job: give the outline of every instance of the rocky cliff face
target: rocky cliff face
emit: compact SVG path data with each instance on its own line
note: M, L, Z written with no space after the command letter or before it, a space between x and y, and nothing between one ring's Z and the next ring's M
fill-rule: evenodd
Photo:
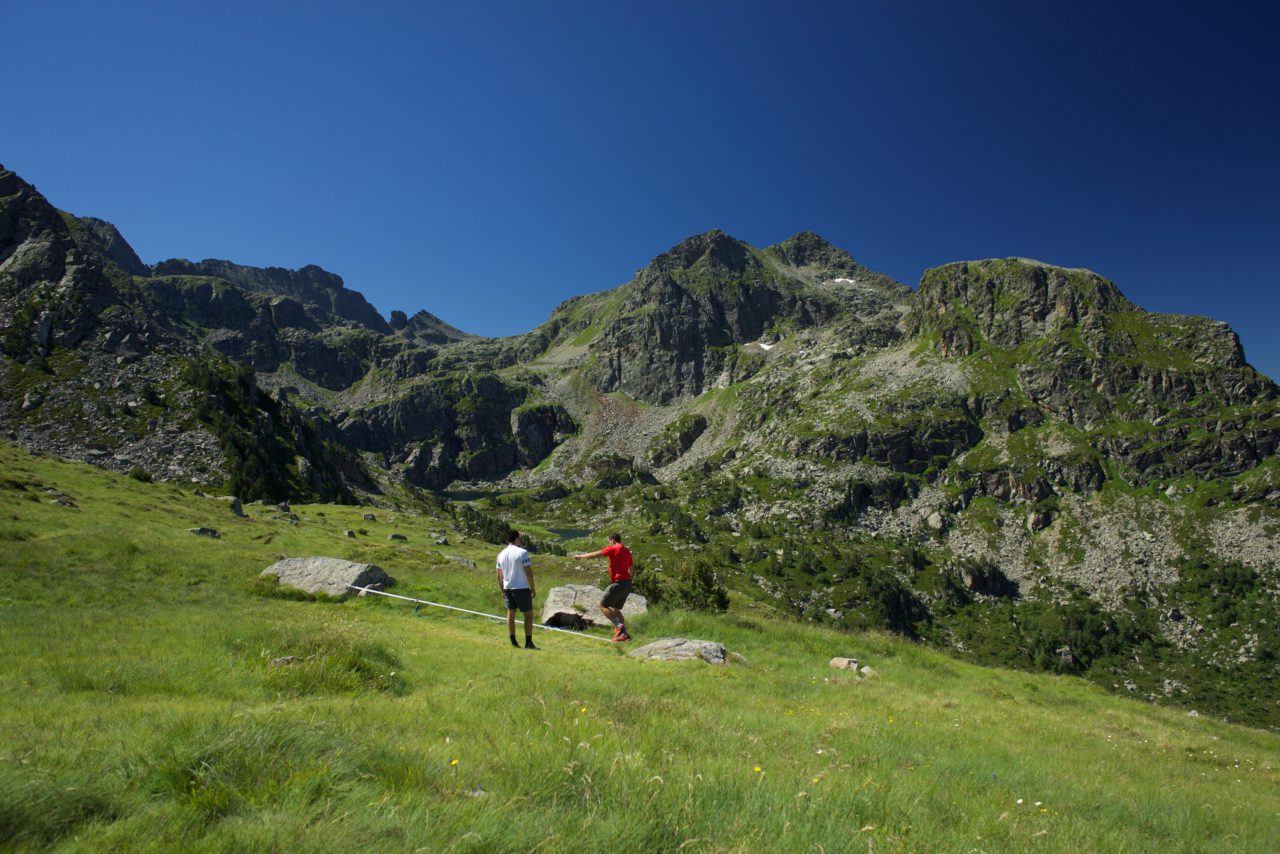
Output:
M1236 334L1226 325L1202 317L1148 314L1123 297L1113 283L1088 271L1061 269L1020 258L948 265L926 273L907 319L908 333L934 340L939 352L973 367L988 405L1059 421L1096 434L1095 443L1103 455L1135 470L1144 479L1171 478L1190 471L1202 476L1233 475L1252 467L1276 452L1277 436L1268 426L1273 403L1277 386L1247 365Z
M312 440L291 405L264 397L250 373L241 378L239 398L244 404L243 412L199 419L204 394L184 378L188 368L214 359L191 329L191 322L237 325L269 342L271 327L253 325L259 319L239 290L219 280L177 306L166 302L164 289L128 271L149 271L110 223L59 213L30 184L0 167L0 366L4 379L0 418L10 441L122 471L135 470L156 477L224 481L237 479L230 459L270 444L272 461L260 456L255 465L272 467L274 483L291 494L339 499L350 495L337 472L340 466L354 483L364 478L348 457Z
M598 320L604 327L589 347L596 364L590 378L600 391L621 391L646 403L665 403L745 380L757 370L760 361L742 346L759 340L766 347L789 331L823 325L848 314L850 291L859 290L864 301L872 304L868 314L880 314L906 299L909 290L882 276L870 274L846 254L808 232L762 252L717 230L687 240L657 258L621 290L615 312Z
M391 332L390 326L359 292L346 289L341 277L313 265L294 270L279 268L253 268L222 260L208 259L197 263L181 259L169 259L151 267L151 276L201 277L225 281L249 293L292 296L305 307L332 322L349 321L385 335Z

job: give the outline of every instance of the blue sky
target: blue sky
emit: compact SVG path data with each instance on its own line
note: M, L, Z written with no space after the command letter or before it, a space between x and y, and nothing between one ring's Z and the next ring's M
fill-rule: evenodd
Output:
M849 2L841 3L663 2L245 3L125 2L6 3L0 161L37 185L58 207L115 222L146 262L176 257L292 267L314 263L336 272L383 311L426 309L469 331L497 336L531 330L565 297L620 285L650 259L689 235L717 227L760 247L805 230L815 230L871 267L915 286L925 268L954 260L1017 255L1099 271L1147 309L1209 315L1234 325L1253 365L1280 377L1280 281L1274 256L1280 247L1280 17L1274 4Z

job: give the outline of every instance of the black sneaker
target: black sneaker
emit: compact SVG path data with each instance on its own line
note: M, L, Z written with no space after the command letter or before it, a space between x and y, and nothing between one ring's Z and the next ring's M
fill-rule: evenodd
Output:
M526 639L524 646L525 649L532 649L536 650L539 649L534 643L531 639Z
M515 635L510 635L509 637L512 646L518 648L519 648L519 644L516 639Z

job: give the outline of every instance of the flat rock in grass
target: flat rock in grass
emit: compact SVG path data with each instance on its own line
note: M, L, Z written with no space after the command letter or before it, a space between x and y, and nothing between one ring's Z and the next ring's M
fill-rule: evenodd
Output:
M604 619L599 607L604 591L592 585L566 585L550 589L546 597L539 621L546 625L559 626L579 625L579 621L584 621L589 625L593 622L600 622ZM647 599L632 592L622 608L624 620L647 612Z
M722 644L712 641L677 638L663 638L629 652L630 656L656 660L701 660L710 664L723 665L728 664L728 652Z
M204 536L216 539L220 538L220 533L215 529L207 527L195 527L187 529L191 533L201 536Z
M348 586L384 588L394 585L395 580L376 565L355 562L329 557L284 558L261 572L262 577L275 577L279 585L288 587L312 594L322 593L332 597L341 597L354 592Z

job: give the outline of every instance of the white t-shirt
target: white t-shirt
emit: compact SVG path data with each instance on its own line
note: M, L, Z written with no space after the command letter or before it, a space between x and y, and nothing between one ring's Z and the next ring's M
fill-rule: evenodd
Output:
M504 589L527 589L529 585L525 572L525 568L531 566L531 558L528 551L515 544L510 544L498 555L496 563L497 568L502 571Z

